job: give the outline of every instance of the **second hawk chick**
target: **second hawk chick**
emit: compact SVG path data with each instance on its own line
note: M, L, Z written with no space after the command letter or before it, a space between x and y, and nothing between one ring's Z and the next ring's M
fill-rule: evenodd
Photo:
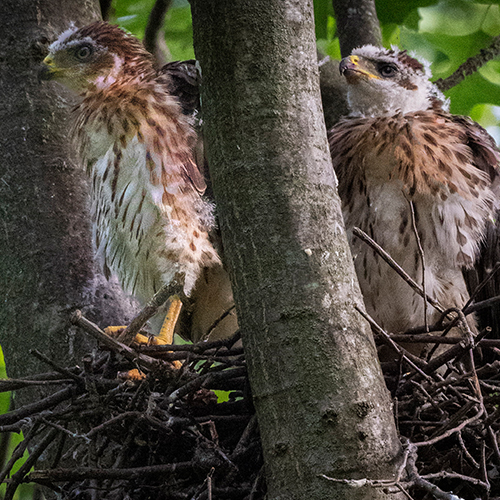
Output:
M461 269L474 265L486 227L492 218L498 194L498 164L500 156L493 140L484 129L468 118L450 114L441 93L431 82L429 69L403 51L366 46L357 49L340 63L340 70L348 84L348 101L351 113L330 130L329 139L334 167L338 177L344 216L358 277L368 313L388 332L401 332L424 324L424 302L376 253L363 242L352 236L352 227L359 227L384 248L418 284L422 282L422 262L412 221L412 206L415 223L425 258L425 282L427 294L434 297L446 308L463 306L469 297ZM441 316L429 305L428 318L430 325ZM474 330L474 319L469 317L469 324Z

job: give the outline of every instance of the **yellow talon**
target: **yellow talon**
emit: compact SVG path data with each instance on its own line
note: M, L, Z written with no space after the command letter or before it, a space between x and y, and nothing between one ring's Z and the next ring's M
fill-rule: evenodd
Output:
M182 307L182 302L178 295L174 295L170 297L167 312L162 326L159 335L154 339L153 344L159 345L172 344L173 342L175 327L177 323Z

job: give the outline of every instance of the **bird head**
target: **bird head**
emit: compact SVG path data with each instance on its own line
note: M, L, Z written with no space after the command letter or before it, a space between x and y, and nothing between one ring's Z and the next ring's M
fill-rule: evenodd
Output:
M144 48L141 42L118 27L102 22L96 22L79 29L72 27L60 35L58 39L50 45L48 54L43 61L39 76L39 80L55 80L65 85L79 94L83 94L91 89L108 87L118 80L125 78L143 77L153 71L153 65L151 56Z
M395 48L389 50L368 45L354 50L352 54L341 61L339 67L341 74L345 77L348 84L348 100L351 113L356 116L376 116L392 114L399 112L405 113L428 109L437 105L442 105L445 97L430 80L431 74L428 66L421 63L408 55L406 51L400 51Z

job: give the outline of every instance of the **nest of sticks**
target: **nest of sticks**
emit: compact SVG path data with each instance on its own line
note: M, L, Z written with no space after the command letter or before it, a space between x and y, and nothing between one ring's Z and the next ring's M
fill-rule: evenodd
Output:
M244 354L237 337L218 342L171 346L145 346L133 349L111 338L77 312L72 321L99 341L100 347L83 359L81 365L69 368L58 365L37 350L31 353L47 363L51 371L22 379L0 381L0 391L18 391L34 385L53 386L54 390L45 398L0 416L0 433L24 432L24 439L0 472L0 480L7 483L6 500L11 500L20 484L30 482L52 489L63 499L115 500L124 499L186 500L219 499L257 500L265 498L266 488L260 437L247 376ZM467 333L465 314L489 304L492 300L461 310L443 310L442 321L436 325L427 325L425 334L415 331L402 335L390 335L369 318L378 344L390 347L400 361L382 364L387 385L393 396L396 422L403 443L404 460L397 478L391 483L371 481L377 487L400 489L411 500L449 499L482 500L500 499L500 452L498 443L500 427L500 340L486 338L492 329L486 328L476 336ZM427 358L414 356L397 342L425 344L431 348L440 344L451 344L445 352ZM127 328L130 338L165 299L161 294ZM456 325L465 327L464 337L446 337L446 332ZM29 459L15 472L14 466L29 446ZM131 379L129 370L146 375ZM181 368L173 368L172 362L181 362ZM33 471L41 456L44 462ZM346 479L325 478L342 482Z

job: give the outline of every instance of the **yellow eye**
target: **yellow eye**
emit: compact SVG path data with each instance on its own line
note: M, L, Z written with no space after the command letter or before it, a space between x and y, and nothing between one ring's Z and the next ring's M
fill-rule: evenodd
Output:
M83 45L79 47L75 50L75 55L79 60L83 61L87 59L92 55L93 51L92 47L88 45Z

